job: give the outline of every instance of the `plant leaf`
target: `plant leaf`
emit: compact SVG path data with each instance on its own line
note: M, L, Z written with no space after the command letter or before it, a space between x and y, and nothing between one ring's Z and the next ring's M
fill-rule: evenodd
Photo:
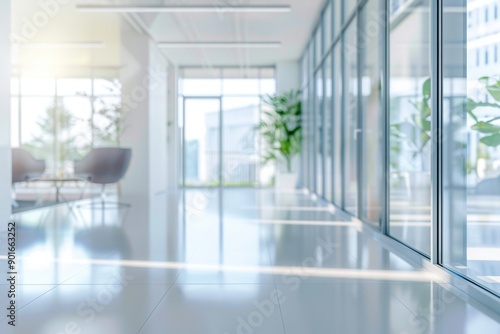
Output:
M500 145L500 134L495 134L493 135L487 136L480 139L480 142L488 146L492 147L496 147Z
M493 78L485 76L478 79L480 83L482 83L485 87L489 94L498 102L500 102L500 81L497 80ZM493 80L494 84L489 84Z
M479 121L473 127L472 125L472 129L477 131L481 133L488 134L496 133L500 132L500 126L495 125L487 122Z

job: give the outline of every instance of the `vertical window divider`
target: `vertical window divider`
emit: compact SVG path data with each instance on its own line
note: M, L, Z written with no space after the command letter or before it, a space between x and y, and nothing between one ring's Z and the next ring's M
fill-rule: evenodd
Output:
M317 128L317 105L316 101L317 97L317 92L316 61L317 56L316 36L317 31L316 29L313 35L312 46L312 53L313 71L312 75L313 87L312 101L311 99L312 106L311 110L313 115L312 119L313 123L312 142L313 148L312 152L313 166L313 176L312 180L314 193L318 195L317 182L317 169L318 171L317 162L317 136L316 132Z
M363 185L364 185L362 165L364 161L363 156L364 127L363 116L363 107L362 84L363 72L364 68L363 63L363 58L361 55L361 33L364 32L364 22L362 22L361 11L362 6L357 6L355 12L357 17L356 20L356 30L357 28L356 41L357 73L357 114L357 135L356 139L357 163L356 169L357 185L357 204L356 213L358 218L362 220L363 218Z
M382 9L383 9L386 16L383 32L383 40L384 44L382 48L384 55L383 59L382 78L382 94L383 125L384 132L383 139L383 162L384 164L383 169L384 173L383 178L384 182L381 190L383 201L383 207L381 216L380 229L382 234L389 235L390 191L390 103L389 86L390 64L390 25L389 6L388 1L383 1Z
M443 82L442 67L442 1L433 1L431 11L431 62L432 66L431 79L431 96L432 100L431 119L431 138L432 148L431 171L432 188L431 197L431 248L430 259L432 264L441 264L442 248L442 240L441 236L442 226L442 147L443 143L442 104L442 86Z
M18 77L18 103L18 120L19 118L18 125L18 139L19 147L22 147L22 121L21 123L22 117L22 95L23 95L21 90L22 88L22 83L21 81L22 79L20 74Z

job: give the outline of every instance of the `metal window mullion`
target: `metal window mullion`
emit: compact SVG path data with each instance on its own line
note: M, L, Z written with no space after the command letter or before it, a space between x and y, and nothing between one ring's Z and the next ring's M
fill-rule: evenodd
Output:
M312 78L313 82L312 106L312 111L313 119L312 117L313 125L312 127L313 131L312 135L313 139L312 159L313 161L313 177L312 179L313 185L312 189L314 193L318 194L317 187L317 137L316 133L317 127L317 114L316 110L317 106L316 100L317 96L317 85L316 72L314 69ZM314 33L312 43L313 67L315 67L316 57L316 39Z
M95 142L95 129L94 125L95 109L95 79L93 76L91 79L91 118L90 122L91 130L91 146L93 149ZM119 142L121 138L118 138Z
M18 137L19 147L23 146L22 145L22 121L21 123L22 117L22 93L21 89L22 89L21 77L19 74L18 79L18 90L19 94L18 99Z
M224 122L223 121L222 100L222 96L219 96L218 100L219 102L219 155L219 188L221 188L222 190L223 184L223 132L223 126Z
M346 142L345 137L346 132L345 125L345 115L346 111L345 109L346 105L345 101L346 89L346 76L345 64L346 66L345 57L345 49L344 51L345 44L344 35L342 35L341 43L340 48L341 46L341 80L342 94L339 94L341 100L340 121L341 125L340 146L341 150L340 154L341 160L341 198L340 200L341 208L345 210L345 206L346 202L345 200L346 194L346 186L345 171L346 173L345 162L346 157L345 150L345 146Z
M322 131L321 135L322 145L321 144L322 150L322 160L321 158L322 166L322 171L321 169L322 174L321 195L323 199L327 199L326 190L326 148L326 129L327 129L325 121L326 117L326 80L325 65L323 65L322 76L322 89L321 112L321 123Z
M432 100L431 131L432 152L431 177L432 181L431 224L431 250L430 254L432 264L441 264L441 256L442 242L441 238L442 220L442 138L443 131L442 124L442 22L442 2L433 0L431 10L431 64L432 68L431 77L431 92Z
M362 166L365 165L363 159L364 126L363 109L362 81L363 75L363 60L360 45L361 33L364 28L364 24L361 18L361 6L356 9L357 18L356 25L357 30L356 37L357 74L356 72L357 78L357 132L356 142L357 158L356 165L357 185L357 215L359 219L363 219L362 211L363 209L362 202L363 204L363 186L364 182ZM363 51L366 52L366 47Z
M382 234L389 235L390 199L390 118L390 92L389 88L390 64L390 31L389 8L388 1L383 1L383 10L385 14L385 25L383 31L383 49L384 53L382 74L382 90L383 122L384 135L383 136L383 162L384 166L383 171L383 180L384 180L382 189L383 207L381 218L380 227Z
M54 154L53 159L54 157L54 167L58 168L56 167L57 163L59 159L59 127L60 125L58 121L59 117L60 110L59 109L59 99L57 87L58 80L56 77L54 80L55 95L54 98L54 108L55 106L54 115L54 130L53 128L54 134L53 132L54 138L54 145L53 143Z
M183 160L182 167L182 171L181 169L182 175L182 183L183 187L186 187L186 135L186 102L187 98L184 96L182 96L183 100L182 122L182 148L183 146L182 153L182 162Z
M331 171L330 169L331 177L331 203L334 204L335 202L335 174L336 176L335 169L335 123L335 90L336 86L335 81L335 53L332 48L331 57L331 65L330 63L331 68L330 73L331 87L330 114L331 132L330 139L331 161Z

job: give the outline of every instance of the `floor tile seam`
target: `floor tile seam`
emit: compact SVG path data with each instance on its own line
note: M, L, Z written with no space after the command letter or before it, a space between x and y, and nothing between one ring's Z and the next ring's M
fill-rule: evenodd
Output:
M18 307L17 311L20 311L34 302L45 295L53 290L58 286L56 285L54 285L54 286L40 295L31 300L30 301L19 308ZM7 317L6 316L3 320L7 319Z
M166 291L160 299L156 305L152 310L139 329L138 328L137 334L141 334L140 333L148 322L158 307L165 298L170 291L174 286L181 275L185 270L186 269L182 269L177 275L177 276L173 283L171 284L170 285Z
M34 299L24 305L17 310L20 311L35 301L53 290L60 286L65 285L64 282L65 282L73 278L89 268L92 265L88 265L76 273L72 275L68 278L60 283L55 284L48 290ZM52 284L42 284L44 285L48 285L50 286ZM33 286L36 286L36 284L33 284Z

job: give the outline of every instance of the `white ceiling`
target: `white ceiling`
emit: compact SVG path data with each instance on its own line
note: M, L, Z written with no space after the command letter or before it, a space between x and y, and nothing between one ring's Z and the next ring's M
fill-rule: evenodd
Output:
M162 49L169 60L180 66L246 66L272 65L281 60L298 60L311 33L324 0L215 0L127 1L79 0L78 4L107 5L204 5L209 6L230 5L291 5L292 11L288 13L144 13L133 15L148 31L153 39L158 42L280 42L282 47L274 48L194 49ZM83 12L76 10L76 0L72 0L66 5L62 5L57 14L50 18L49 23L28 39L27 43L60 43L104 42L103 48L48 49L21 48L14 55L14 65L46 67L54 66L81 67L120 67L120 24L124 24L122 14ZM13 16L12 28L14 33L23 36L23 29L26 25L26 20L32 21L34 15L42 10L38 0L12 0Z

